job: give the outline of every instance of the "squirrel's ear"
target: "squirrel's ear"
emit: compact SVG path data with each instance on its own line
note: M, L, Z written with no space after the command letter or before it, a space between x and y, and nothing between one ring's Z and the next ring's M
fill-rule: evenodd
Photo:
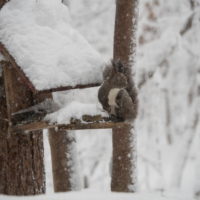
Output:
M113 70L116 74L118 72L117 68L117 64L116 61L112 60L111 62L112 64Z
M113 67L115 71L116 72L125 73L125 68L123 64L120 60L116 60L118 61L112 61Z
M123 73L124 73L125 69L123 64L119 59L117 66L118 64L118 72Z

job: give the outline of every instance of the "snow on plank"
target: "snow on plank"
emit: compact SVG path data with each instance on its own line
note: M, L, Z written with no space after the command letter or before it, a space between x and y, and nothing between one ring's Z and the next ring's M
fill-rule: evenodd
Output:
M33 0L11 0L0 10L0 41L8 51L11 57L13 57L17 66L19 66L25 75L32 84L35 89L39 91L52 90L63 87L66 89L70 89L77 86L79 87L92 84L96 85L102 82L102 70L104 63L101 57L89 44L70 24L70 20L68 8L59 1L53 0L46 1L44 0L37 1Z
M68 92L55 93L52 101L47 99L43 102L36 105L20 111L20 112L13 113L13 125L12 130L13 132L24 131L26 132L38 130L50 128L57 128L63 130L72 130L95 129L107 129L112 128L118 126L126 126L126 123L114 118L110 118L106 112L104 112L102 107L97 100L97 96L98 88L89 88L87 89L66 91Z

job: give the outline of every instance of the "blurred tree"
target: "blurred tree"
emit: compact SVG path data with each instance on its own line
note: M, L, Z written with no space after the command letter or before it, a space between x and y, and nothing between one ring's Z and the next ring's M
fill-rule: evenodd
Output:
M66 6L70 7L70 2L71 4L70 0L62 0L62 4L63 2Z

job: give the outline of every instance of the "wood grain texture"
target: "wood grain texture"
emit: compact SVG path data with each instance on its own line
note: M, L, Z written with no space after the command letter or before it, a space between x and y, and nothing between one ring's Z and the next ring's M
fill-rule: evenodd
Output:
M2 120L0 124L0 161L1 165L0 170L0 193L10 195L31 195L40 194L45 192L45 184L44 165L43 160L44 156L43 143L43 136L41 131L36 131L32 132L28 135L24 134L21 132L10 132L10 127L12 127L12 115L13 113L26 108L34 104L33 95L29 88L22 84L17 75L18 75L14 68L10 67L10 63L4 63L3 70L3 85L4 91L3 98L0 99L1 109L1 116ZM4 123L7 122L7 125Z

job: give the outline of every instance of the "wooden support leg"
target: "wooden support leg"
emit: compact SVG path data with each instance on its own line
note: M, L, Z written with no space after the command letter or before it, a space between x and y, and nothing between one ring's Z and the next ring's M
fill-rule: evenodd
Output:
M61 192L77 190L80 188L80 181L78 180L78 176L76 160L75 142L75 136L69 132L65 131L61 131L61 130L57 131L54 129L49 129L49 141L51 150L52 166L53 173L54 189L55 192Z

